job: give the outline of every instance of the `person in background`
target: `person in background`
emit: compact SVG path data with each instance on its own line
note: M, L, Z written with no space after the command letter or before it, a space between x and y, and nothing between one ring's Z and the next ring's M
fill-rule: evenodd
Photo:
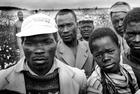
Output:
M21 27L23 22L23 12L21 10L17 12L17 15L18 19L15 24L14 27L15 34L19 33L21 31ZM17 41L16 39L19 51L19 59L24 56L23 48L22 47L21 42L21 38L18 38L17 36Z
M104 27L101 28L99 28L93 31L89 39L89 46L97 65L95 68L95 70L92 74L88 79L88 83L87 94L134 94L139 91L137 90L139 89L135 75L132 69L129 65L122 63L121 65L120 62L122 62L120 56L120 46L117 35L115 33L112 29Z
M126 63L129 64L132 68L137 78L139 87L140 87L140 8L135 8L129 12L128 13L125 18L123 23L124 27L124 38L126 39L127 43L128 44L130 48L130 52L129 54L125 54L125 52L123 55L124 59L129 59L127 60L131 61Z
M62 40L58 42L56 53L56 57L60 60L67 64L71 66L76 67L80 69L84 69L87 77L90 76L90 75L94 68L94 64L92 55L91 54L88 46L86 41L81 41L77 39L77 32L78 28L77 23L77 19L76 15L73 10L69 9L63 9L61 10L56 14L55 19L56 23L58 27L58 31L60 36Z
M126 41L123 37L123 31L124 33L123 24L122 25L124 18L126 15L130 10L131 9L129 4L125 2L119 1L117 2L111 6L110 11L110 15L112 23L113 26L117 34L120 41L121 47L121 53L126 52L124 53L129 53L129 47L126 42Z
M77 68L74 68L65 64L56 58L55 55L56 48L57 42L56 43L57 37L57 30L58 32L57 26L54 19L44 14L38 13L40 14L35 14L28 17L24 20L21 28L21 32L17 33L16 36L21 38L22 40L21 44L22 43L24 54L25 52L25 57L22 57L18 63L10 68L6 69L0 71L0 92L11 92L11 91L15 92L19 92L21 94L85 94L86 90L85 91L86 85L86 77L85 72ZM12 93L7 93L10 94Z
M86 14L83 18L82 16L82 20L81 18L78 23L80 32L82 36L82 38L86 41L88 41L90 35L94 28L94 23L92 19L92 18L87 15Z

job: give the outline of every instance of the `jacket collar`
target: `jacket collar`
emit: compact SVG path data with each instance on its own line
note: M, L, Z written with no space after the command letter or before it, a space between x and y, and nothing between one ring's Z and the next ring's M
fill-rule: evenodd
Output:
M55 62L59 69L59 74L60 86L60 90L61 94L78 94L79 88L78 90L79 86L78 83L73 79L75 75L74 71L67 67L71 67L62 63L62 62L55 58L54 64ZM15 72L16 73L12 72L8 75L6 79L8 83L7 87L6 85L6 89L7 89L19 92L25 94L26 94L25 83L24 76L21 72L25 69L24 67L25 57L23 58L19 61L17 65L15 65L14 70L15 68Z
M62 57L65 61L65 63L66 63L71 66L76 67L81 69L85 63L88 57L88 49L86 41L78 41L77 49L76 60L75 62L75 56L74 58L73 54L68 46L63 43L63 41L59 41L58 46L58 53L60 53Z

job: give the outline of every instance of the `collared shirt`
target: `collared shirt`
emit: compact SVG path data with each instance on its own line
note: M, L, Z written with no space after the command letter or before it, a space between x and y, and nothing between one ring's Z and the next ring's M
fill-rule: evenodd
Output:
M23 66L23 71L28 71L33 75L39 76L37 74L32 71L28 65L26 59ZM53 73L55 70L59 68L55 62L57 61L55 59L54 62L51 68L48 73L44 74L47 75Z

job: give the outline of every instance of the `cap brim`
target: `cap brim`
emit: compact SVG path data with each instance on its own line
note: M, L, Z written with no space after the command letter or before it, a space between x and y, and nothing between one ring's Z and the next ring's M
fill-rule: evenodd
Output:
M48 28L44 28L40 27L42 28L36 27L38 28L32 28L25 30L20 30L22 31L16 34L17 37L21 37L32 36L42 34L48 34L57 32L57 29L56 29L49 27L51 28L46 27Z

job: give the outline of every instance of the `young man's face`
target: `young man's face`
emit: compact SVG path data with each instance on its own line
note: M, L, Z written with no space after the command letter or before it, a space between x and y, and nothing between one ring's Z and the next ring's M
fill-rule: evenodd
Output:
M119 48L115 43L110 37L107 36L102 38L96 39L97 40L93 41L92 46L94 47L93 56L95 59L95 60L99 66L102 70L108 73L114 73L118 71L119 71L120 54L120 50Z
M116 31L119 35L123 37L123 30L124 32L123 25L123 20L125 17L127 13L125 12L115 12L111 14L113 15L111 17L112 23Z
M55 53L56 47L56 42L54 37L53 34L41 34L43 35L38 35L26 37L23 41L23 48L27 62L30 68L34 71L38 70L36 71L48 70L50 69L53 63Z
M124 36L124 37L126 40L128 44L131 49L132 50L140 53L140 22L131 22L127 25L126 30Z
M80 23L79 22L79 27L81 34L84 39L88 41L89 37L92 32L94 28L93 21L84 21Z
M60 35L63 40L63 41L67 43L68 42L74 42L72 41L76 39L77 25L75 18L72 13L68 13L68 14L61 15L57 15L56 20L56 22L58 26L58 30Z

